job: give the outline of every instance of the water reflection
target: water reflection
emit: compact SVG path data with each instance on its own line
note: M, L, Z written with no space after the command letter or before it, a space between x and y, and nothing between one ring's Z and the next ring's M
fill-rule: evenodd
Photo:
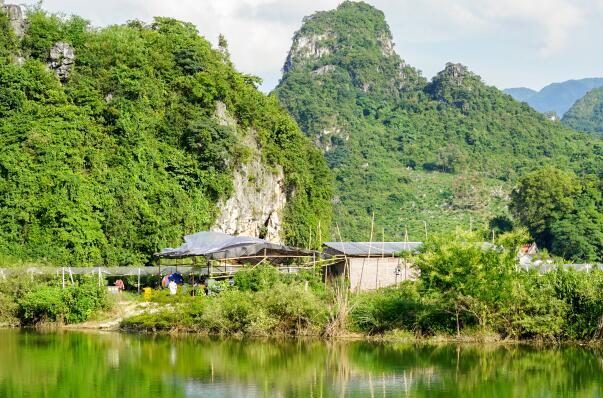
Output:
M363 342L326 342L311 340L281 341L227 340L190 337L175 338L75 332L41 333L26 331L0 330L0 397L67 397L80 396L135 397L143 396L166 397L491 397L602 397L603 385L602 351L596 349L573 347L546 349L523 346L477 346L382 344Z

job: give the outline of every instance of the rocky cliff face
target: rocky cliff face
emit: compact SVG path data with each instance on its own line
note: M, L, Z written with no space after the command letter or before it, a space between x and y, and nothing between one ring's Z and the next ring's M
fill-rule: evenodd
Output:
M54 70L57 76L62 82L66 82L69 78L73 64L75 63L75 50L68 43L62 42L57 42L50 50L48 67L53 70Z
M243 141L251 151L251 159L238 166L235 170L233 178L234 191L230 198L218 203L220 214L211 229L233 235L241 235L259 237L274 243L282 243L282 214L287 202L287 197L285 187L285 177L282 168L278 167L274 170L270 169L262 162L255 131L250 130L242 137ZM236 122L228 113L226 106L219 102L216 111L216 116L221 124L236 128Z
M16 35L20 38L24 36L26 28L26 24L25 20L21 6L12 4L6 4L1 0L0 1L0 9L5 12L8 16L11 24L11 27Z

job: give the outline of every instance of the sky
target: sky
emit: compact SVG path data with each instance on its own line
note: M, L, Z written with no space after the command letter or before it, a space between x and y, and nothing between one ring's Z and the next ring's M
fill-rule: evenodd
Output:
M550 83L588 77L603 77L603 53L601 43L603 36L603 0L369 0L368 2L384 12L394 37L396 52L408 63L423 71L424 76L431 78L449 62L461 62L483 78L486 83L502 88L525 86L537 90ZM43 0L42 7L51 12L80 15L99 27L135 19L150 21L155 16L167 16L194 23L202 35L215 44L220 33L226 37L233 62L240 71L263 78L262 90L268 92L277 84L294 33L301 25L302 18L316 11L333 9L342 1L336 0L107 0L100 1L79 0ZM24 0L26 5L36 4L38 0Z

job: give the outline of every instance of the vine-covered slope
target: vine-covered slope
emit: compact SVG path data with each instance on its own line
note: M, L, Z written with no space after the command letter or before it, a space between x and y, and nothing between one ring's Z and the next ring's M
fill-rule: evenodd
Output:
M183 235L210 227L217 214L216 203L231 194L233 169L249 157L246 135L253 133L264 164L284 170L287 196L282 236L287 243L306 245L319 224L326 228L330 224L331 178L322 155L315 149L274 97L266 97L256 89L257 79L237 72L231 65L225 48L213 49L191 24L161 17L148 24L137 21L96 30L79 17L64 19L39 10L28 13L27 33L19 39L12 31L6 15L0 15L0 255L9 259L46 260L62 265L126 265L146 263L159 248L180 244ZM237 121L235 127L221 125L214 114L219 101Z
M601 136L603 136L603 88L598 88L592 90L576 102L565 115L562 120L562 123L577 130Z
M506 206L511 186L517 177L532 169L549 164L565 169L600 171L603 148L601 141L576 132L548 120L525 104L519 103L497 89L484 84L479 77L460 64L450 64L429 82L418 71L404 62L393 49L392 37L382 12L365 3L345 1L335 10L320 12L306 18L294 38L281 81L275 91L281 102L295 118L304 132L323 150L336 178L335 218L347 239L368 239L370 214L375 213L378 239L402 239L407 227L411 239L423 239L425 227L431 232L463 228L489 228L487 221L496 216L506 216Z

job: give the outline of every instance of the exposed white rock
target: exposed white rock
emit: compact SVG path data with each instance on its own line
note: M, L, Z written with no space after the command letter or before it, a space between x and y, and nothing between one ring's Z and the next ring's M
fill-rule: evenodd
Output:
M349 133L345 131L343 127L337 126L336 125L328 128L325 128L319 132L314 141L315 145L320 148L325 152L328 152L336 147L332 138L330 137L337 137L345 141L349 141Z
M316 69L311 72L313 76L317 76L324 75L331 72L335 70L336 66L335 65L331 65L329 64Z
M2 0L0 0L0 8L6 13L9 18L12 30L13 30L17 37L21 38L24 36L26 29L26 24L25 20L21 6L12 4L6 4L6 6Z
M58 42L50 50L48 67L54 71L62 82L64 82L68 80L72 67L75 62L75 50L68 43L62 42Z
M308 59L317 59L331 53L332 49L325 44L324 42L334 36L330 33L326 33L322 34L315 34L307 36L301 35L295 35L292 46L284 66L283 69L285 73L292 69L294 65L294 63Z
M393 39L392 38L391 33L387 32L383 32L377 39L380 45L382 50L382 54L386 56L390 56L395 55Z
M284 173L282 168L269 168L261 161L261 154L258 147L257 135L255 131L250 130L241 139L252 151L251 160L236 167L233 178L233 185L234 189L231 197L218 203L220 214L211 229L233 235L243 235L263 238L274 243L282 243L281 232L282 228L281 217L287 202ZM228 112L224 103L218 102L215 116L221 125L236 127L236 121Z

